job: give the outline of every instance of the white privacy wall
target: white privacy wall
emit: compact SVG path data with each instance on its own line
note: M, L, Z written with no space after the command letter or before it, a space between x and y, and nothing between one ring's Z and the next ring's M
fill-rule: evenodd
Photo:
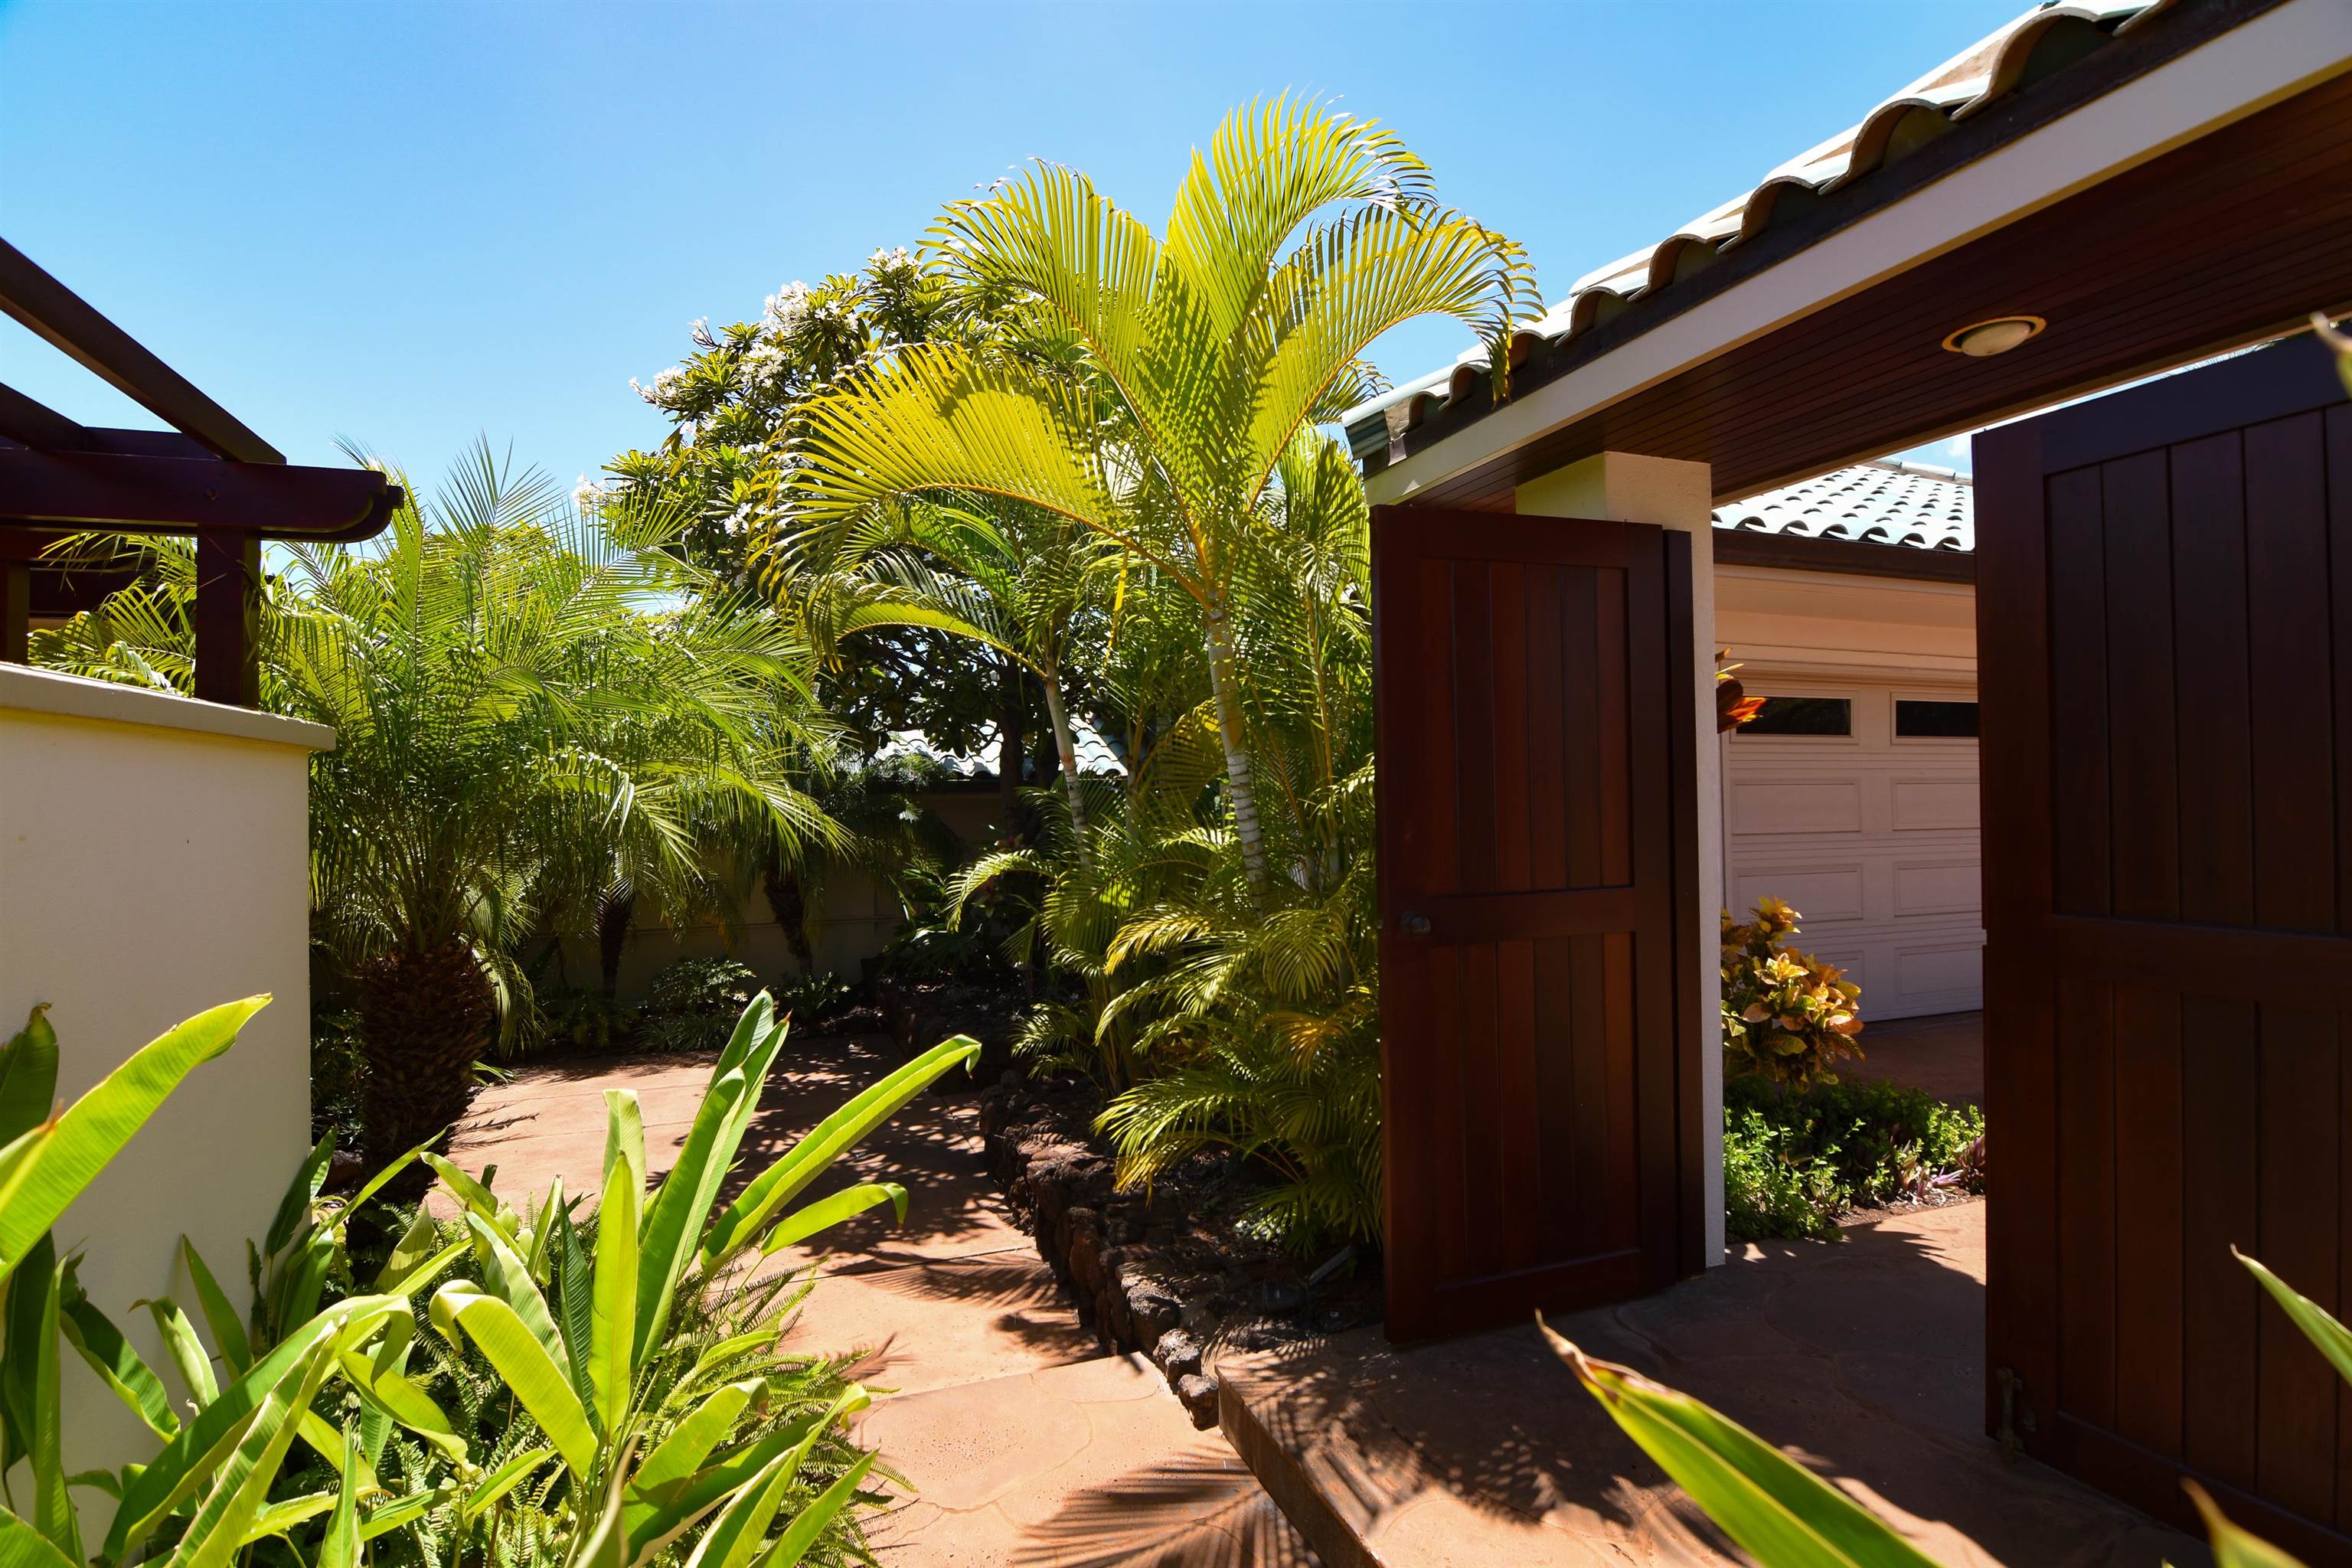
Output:
M309 1141L307 777L309 754L332 745L331 730L267 715L0 663L0 1038L17 1031L33 1004L47 1002L61 1050L59 1094L69 1101L142 1045L203 1008L263 991L275 996L226 1055L198 1068L57 1227L60 1247L85 1249L80 1277L94 1304L116 1319L181 1398L139 1300L169 1291L194 1312L175 1248L185 1233L241 1305L246 1296L246 1239L258 1240ZM64 1420L69 1469L146 1458L152 1441L69 1350ZM87 1490L76 1495L86 1510L102 1514L105 1500Z

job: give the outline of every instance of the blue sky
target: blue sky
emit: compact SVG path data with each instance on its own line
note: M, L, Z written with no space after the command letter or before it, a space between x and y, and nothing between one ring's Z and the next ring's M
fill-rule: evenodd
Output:
M1524 241L1549 299L1585 271L1669 233L2024 8L2022 0L1651 0L1647 4L1041 5L528 4L124 4L103 0L0 0L0 231L299 461L336 462L339 436L396 457L423 481L479 433L567 480L664 430L628 386L681 356L694 318L744 319L785 280L849 268L875 247L915 243L938 207L1034 155L1076 163L1158 227L1188 154L1230 106L1287 89L1320 94L1396 126L1437 173L1442 197ZM86 423L155 423L12 323L0 322L0 377ZM1434 367L1467 340L1435 321L1392 333L1377 357L1396 379Z

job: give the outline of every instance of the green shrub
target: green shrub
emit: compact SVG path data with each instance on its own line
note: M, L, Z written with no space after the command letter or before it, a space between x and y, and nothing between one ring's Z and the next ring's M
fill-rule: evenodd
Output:
M534 992L541 1016L540 1048L551 1055L601 1054L624 1049L631 1043L636 1022L635 1010L620 1005L598 987L540 986Z
M737 1019L761 988L756 974L741 963L724 957L683 959L658 971L639 1010L636 1041L642 1048L658 1051L688 1051L718 1048L727 1043Z
M1727 1079L1752 1075L1796 1089L1837 1080L1830 1069L1840 1057L1860 1055L1851 1037L1864 1027L1857 1004L1860 990L1833 966L1782 943L1797 934L1798 913L1778 899L1760 899L1752 923L1736 924L1726 910L1721 917L1721 1013Z
M1884 1204L1901 1196L1923 1196L1937 1186L1982 1191L1984 1120L1980 1110L1938 1102L1922 1091L1875 1081L1853 1085L1823 1081L1803 1093L1789 1094L1753 1076L1726 1083L1725 1180L1727 1235L1739 1241L1778 1237L1824 1239L1835 1233L1837 1220L1858 1206Z

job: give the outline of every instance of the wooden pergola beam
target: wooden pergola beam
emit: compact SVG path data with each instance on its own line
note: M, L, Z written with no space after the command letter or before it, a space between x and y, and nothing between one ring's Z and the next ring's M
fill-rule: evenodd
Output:
M5 385L0 384L0 437L42 449L83 449L89 434L87 428L34 399Z
M370 538L385 525L403 495L380 471L95 452L0 448L0 525L17 524L67 530L178 534L223 530L263 537L330 541Z
M0 240L0 308L88 369L219 457L245 463L284 464L284 455L5 240Z

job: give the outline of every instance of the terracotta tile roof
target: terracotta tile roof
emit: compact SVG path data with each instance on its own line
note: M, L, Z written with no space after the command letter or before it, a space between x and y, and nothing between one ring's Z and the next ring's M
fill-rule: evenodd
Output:
M1831 192L1868 177L1990 105L2095 51L2117 34L2174 6L2179 0L2087 0L2038 5L1882 102L1854 126L1775 168L1755 185L1657 242L1577 279L1566 298L1511 341L1515 366L1531 351L1564 343L1688 277ZM1489 357L1482 344L1465 352L1453 364L1400 385L1348 411L1340 417L1359 458L1385 448L1391 439L1484 380Z
M1716 529L1875 542L1958 552L1973 551L1972 481L1951 469L1896 459L1884 459L1844 468L1715 510Z

